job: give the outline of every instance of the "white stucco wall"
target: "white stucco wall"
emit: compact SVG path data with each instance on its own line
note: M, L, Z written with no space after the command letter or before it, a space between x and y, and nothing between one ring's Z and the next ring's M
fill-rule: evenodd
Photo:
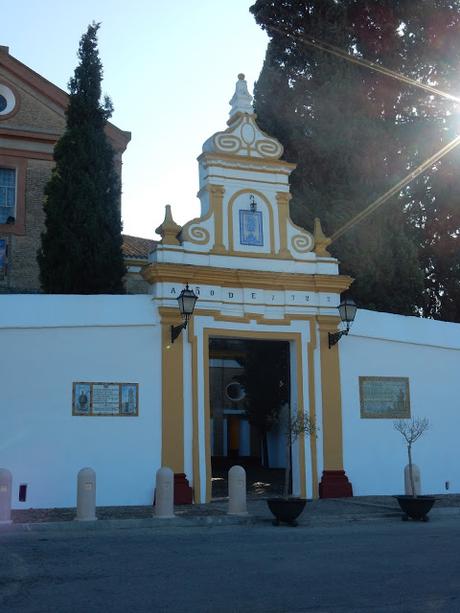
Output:
M161 337L157 311L150 296L14 296L0 296L0 344L3 358L0 373L0 466L13 472L13 508L74 506L76 498L76 474L81 467L90 466L97 471L97 506L147 504L152 502L155 474L161 463ZM360 415L359 376L392 376L409 378L412 415L430 418L431 428L414 446L414 460L421 468L423 493L442 493L448 480L451 492L460 492L460 448L457 441L460 422L459 380L460 366L460 325L363 311L359 311L350 335L339 342L342 388L344 466L356 495L401 493L403 489L403 469L407 459L402 437L393 430L393 419L362 419ZM72 417L72 382L139 382L139 417ZM189 343L184 343L185 429L185 466L188 477L192 476L191 348ZM253 322L247 324L219 323L222 328L235 331L236 336L243 331L301 333L302 355L306 357L307 329L302 321L293 321L289 327L264 326ZM200 452L204 455L203 374L200 370L198 379ZM216 328L213 318L196 316L194 324L199 356L203 350L201 334L204 327ZM315 353L317 416L321 432L321 385L318 349ZM304 406L308 405L308 367L305 362L303 373ZM28 494L25 504L18 501L19 484L28 484ZM306 448L308 485L312 482L309 449ZM322 470L322 449L320 435L318 441L319 478ZM202 487L206 480L202 464Z
M161 365L160 330L155 309L149 296L0 296L0 342L3 358L0 373L0 465L13 472L13 508L74 506L76 499L76 475L80 468L90 465L97 473L97 506L116 504L152 504L155 473L161 462ZM72 416L72 382L139 382L139 417L90 417ZM28 489L26 503L18 503L18 486L27 483Z
M344 449L344 465L356 495L404 493L403 469L407 462L407 455L402 436L394 430L392 419L362 419L360 415L359 376L389 376L409 378L412 415L430 418L430 429L413 446L413 460L420 467L422 493L446 493L445 482L450 481L450 492L460 492L460 447L458 442L460 427L460 325L360 310L349 336L342 338L339 344L341 369Z

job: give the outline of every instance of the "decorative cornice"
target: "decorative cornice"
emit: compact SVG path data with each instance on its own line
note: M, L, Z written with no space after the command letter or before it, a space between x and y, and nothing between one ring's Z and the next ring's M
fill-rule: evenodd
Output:
M341 293L348 289L353 281L351 277L343 275L321 275L286 273L266 271L235 269L179 264L152 263L145 267L141 274L146 281L151 284L163 282L182 283L191 283L199 285L211 285L223 287L302 291Z
M241 169L253 172L260 172L284 174L288 175L296 168L296 164L291 163L283 160L264 158L247 158L243 159L227 153L203 152L198 156L197 160L202 164L204 168L214 167L218 167L236 169Z
M37 130L19 130L2 125L0 125L0 137L5 137L10 139L25 140L29 140L34 142L38 142L54 144L59 140L61 133L48 133Z

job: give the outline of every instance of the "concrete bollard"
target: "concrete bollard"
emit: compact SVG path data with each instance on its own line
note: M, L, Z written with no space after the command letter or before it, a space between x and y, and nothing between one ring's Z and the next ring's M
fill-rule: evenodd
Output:
M156 517L161 518L174 518L174 473L169 467L161 467L156 474L156 482L155 505L154 512Z
M78 472L77 483L77 512L75 520L80 521L93 521L97 520L95 511L96 505L96 472L91 468L87 467L82 469Z
M246 490L246 473L243 467L236 465L229 470L228 477L228 486L229 498L228 515L247 515Z
M12 524L11 515L12 487L12 475L9 470L0 468L0 525Z
M421 494L421 485L420 470L418 466L412 463L412 468L414 484L415 492L417 496ZM413 495L410 479L409 466L410 465L406 465L404 471L404 475L405 495Z

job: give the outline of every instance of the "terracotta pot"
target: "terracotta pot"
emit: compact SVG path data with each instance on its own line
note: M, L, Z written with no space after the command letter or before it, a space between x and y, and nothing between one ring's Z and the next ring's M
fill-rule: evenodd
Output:
M409 517L415 520L428 521L428 514L437 499L433 496L423 495L415 497L408 495L401 495L399 496L394 496L398 501L400 507L404 514L401 518L405 521L407 521Z
M274 525L278 525L282 522L287 523L292 526L296 526L297 524L296 518L302 513L306 503L306 499L298 498L282 498L279 497L275 498L271 498L267 499L267 503L270 510L276 518L273 522Z

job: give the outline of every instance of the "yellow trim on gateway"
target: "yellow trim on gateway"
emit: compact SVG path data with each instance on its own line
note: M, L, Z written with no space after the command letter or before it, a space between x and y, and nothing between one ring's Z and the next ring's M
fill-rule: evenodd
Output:
M166 466L172 469L174 473L184 473L184 409L183 386L183 338L181 334L172 345L170 326L178 324L178 314L177 310L159 307L162 330L161 336L162 342L162 466Z
M320 349L323 423L323 454L324 470L343 470L343 445L340 370L338 350L338 344L329 349L328 333L337 331L337 326L341 320L337 317L317 316L320 336Z
M238 164L242 164L246 167L248 171L252 171L251 165L258 166L271 166L272 168L266 170L260 167L260 172L267 172L271 174L276 173L278 167L278 172L282 172L281 168L289 171L289 175L296 167L296 164L273 158L261 157L250 157L218 152L203 152L197 159L199 163L203 161L203 165L214 165L214 163L221 160L229 162L229 165L225 165L225 167L231 167L232 162L235 166L235 168L242 169Z
M300 332L260 332L249 330L232 330L217 328L203 328L203 337L204 410L206 485L206 501L211 500L211 479L212 475L210 441L209 363L209 338L215 337L250 338L261 340L281 340L292 341L296 343L297 381L297 407L303 407L304 367ZM289 323L293 320L302 320L310 323L310 341L308 345L308 357L309 405L308 410L313 420L316 420L314 358L314 350L316 345L315 334L315 318L311 316L295 315L286 316L286 322L266 320L258 314L253 314L243 318L238 318L243 324L257 318L258 323L271 324ZM193 347L193 422L194 426L193 441L194 493L195 501L199 501L199 487L200 481L199 470L200 464L198 430L199 423L198 414L198 383L197 379L198 367L197 338L194 331L193 322L189 327L189 339ZM314 498L318 497L317 454L316 436L310 438L312 474L312 489ZM301 491L301 496L306 496L306 464L304 435L299 440L299 460ZM207 310L197 310L195 316L212 315L216 321L234 322L235 318L221 316Z
M155 283L168 282L182 284L186 282L198 285L210 285L224 287L264 289L271 290L284 290L341 293L350 287L353 278L345 275L318 275L263 271L200 266L182 264L160 263L154 263L145 267L142 271L143 278L151 284Z

